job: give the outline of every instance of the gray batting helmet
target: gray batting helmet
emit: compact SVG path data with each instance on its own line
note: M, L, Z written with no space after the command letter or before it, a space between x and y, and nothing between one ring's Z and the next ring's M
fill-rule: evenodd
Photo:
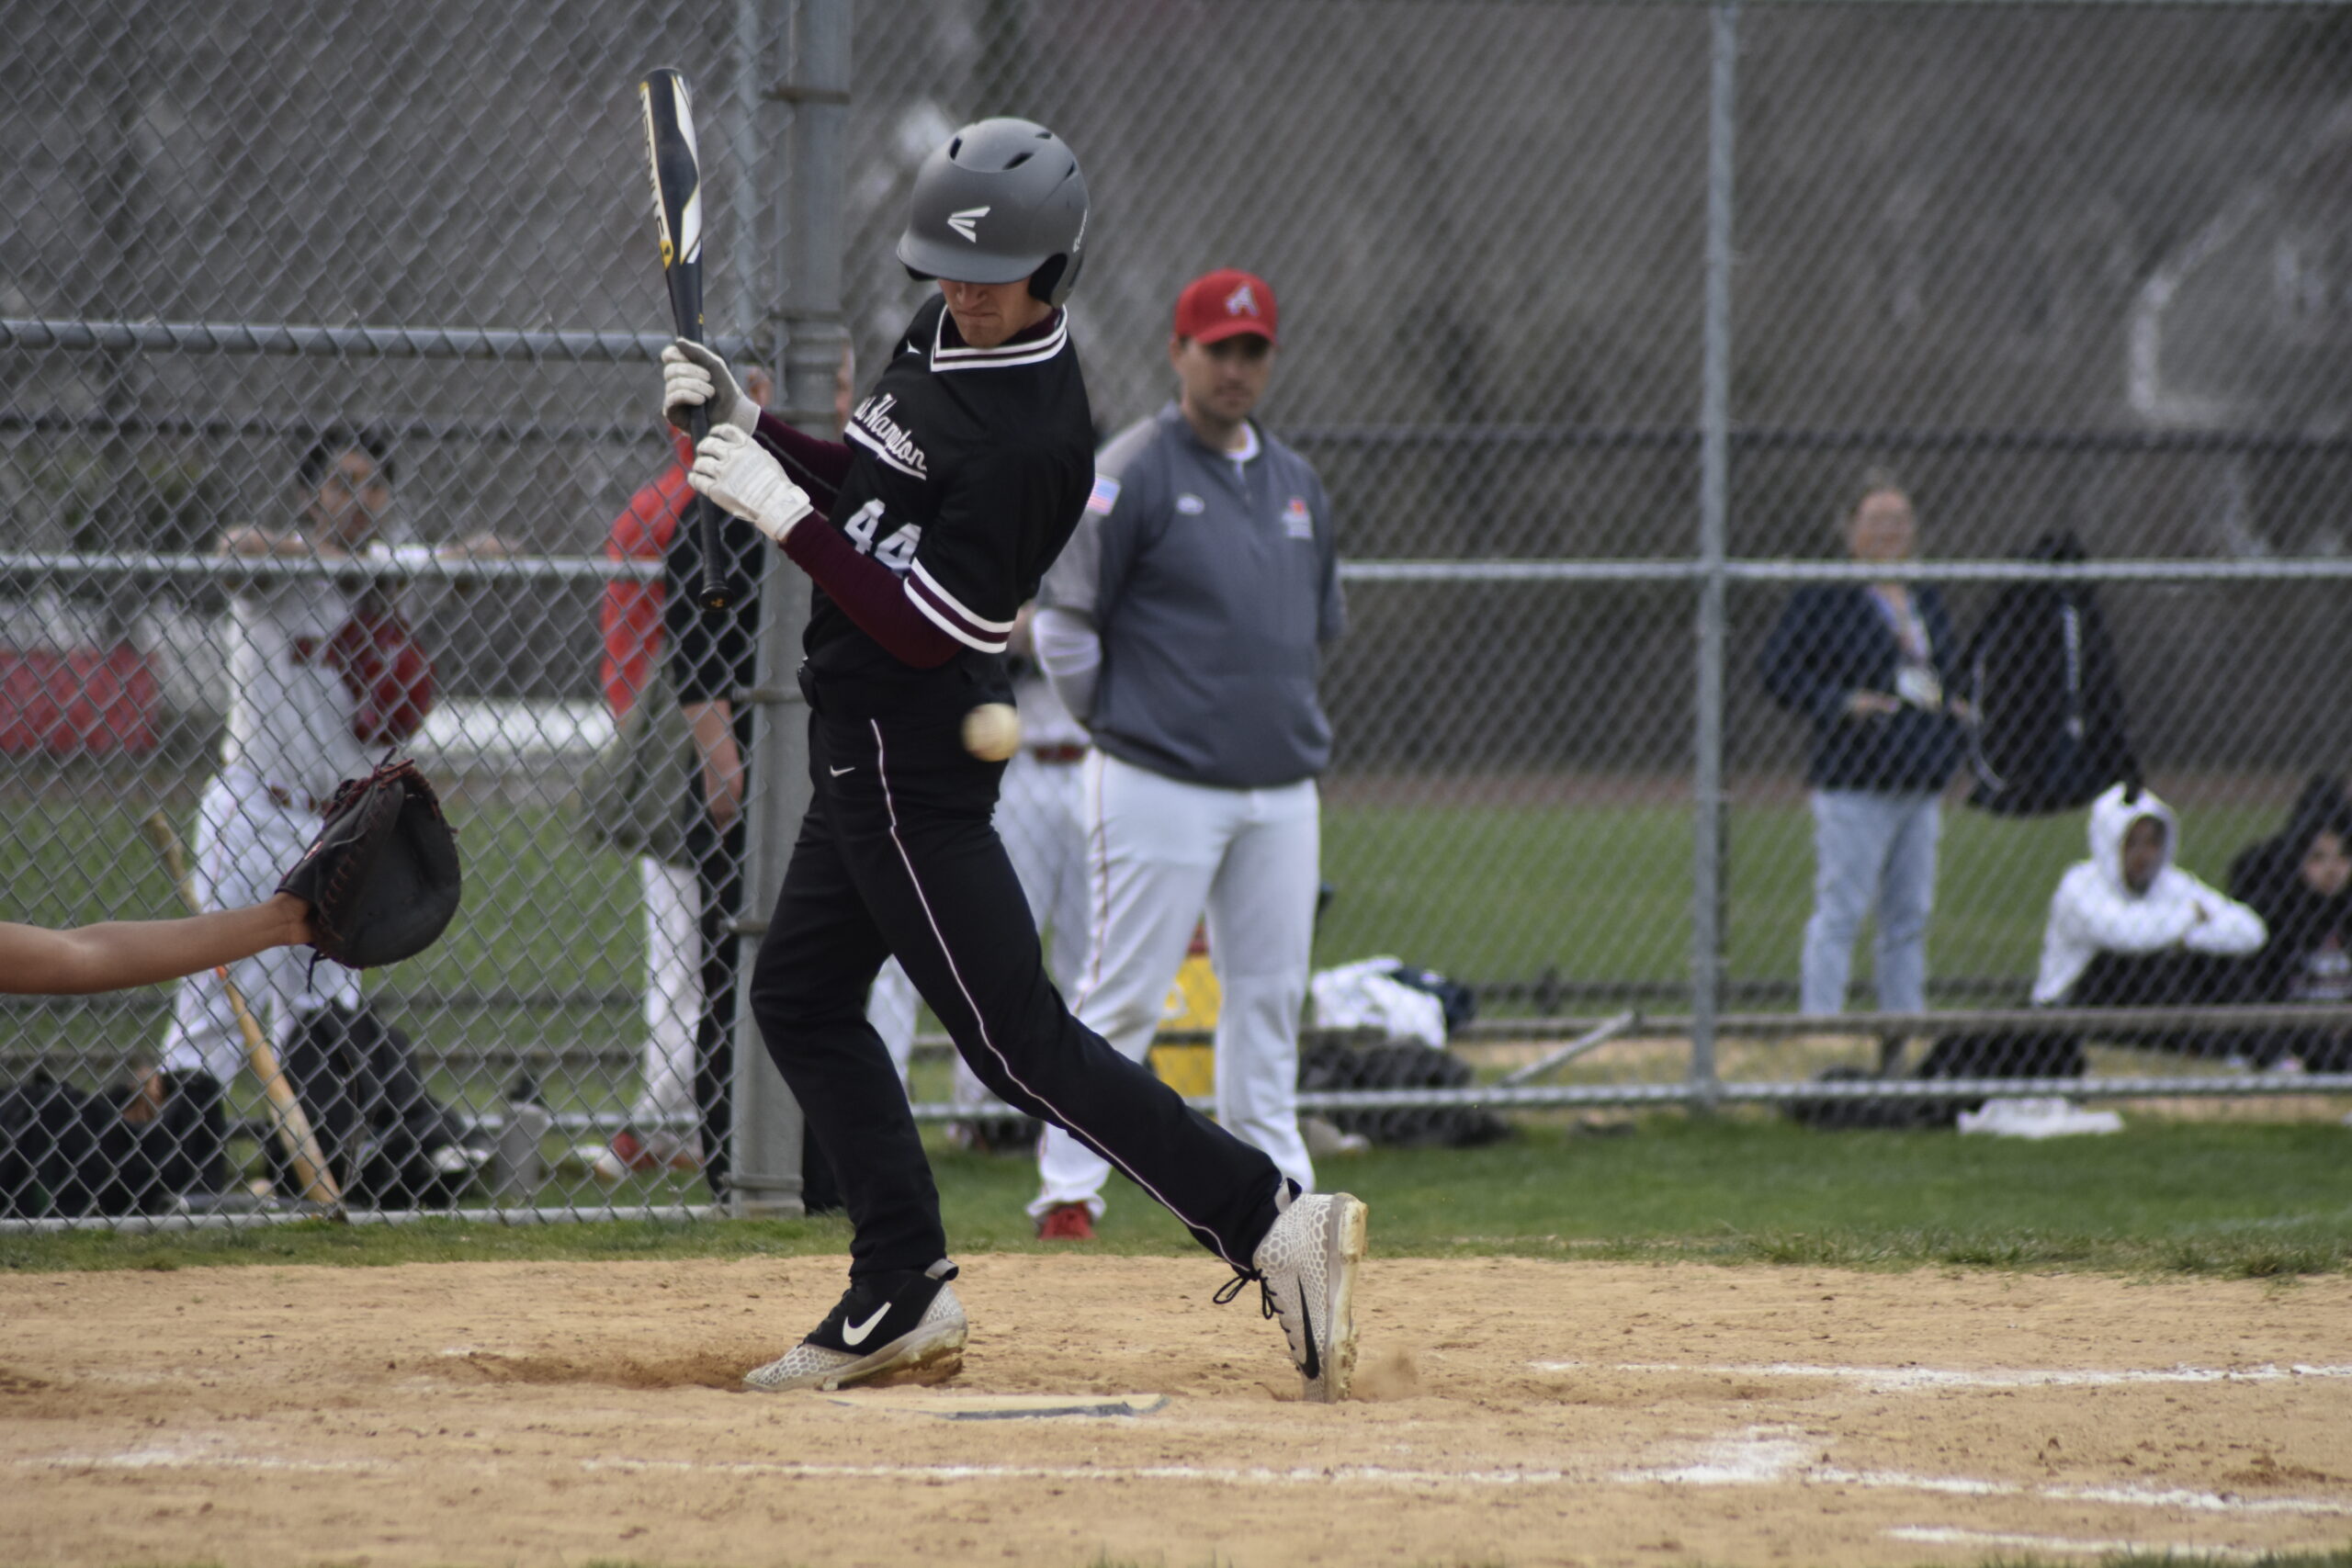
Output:
M1087 189L1073 152L1046 128L1026 119L997 117L967 126L924 160L915 178L909 222L896 247L899 258L914 276L969 283L1003 283L1029 277L1033 295L1055 305L1066 299L1078 279L1088 209Z

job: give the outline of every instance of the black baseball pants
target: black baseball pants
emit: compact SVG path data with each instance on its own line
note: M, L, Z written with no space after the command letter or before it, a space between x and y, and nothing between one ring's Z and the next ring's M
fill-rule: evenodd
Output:
M981 1081L1012 1107L1063 1126L1172 1212L1211 1252L1243 1269L1274 1218L1279 1173L1269 1158L1189 1108L1146 1067L1127 1060L1074 1018L1046 976L1034 919L990 819L1003 765L974 760L961 744L961 712L870 720L816 712L808 727L812 795L753 974L752 1006L768 1052L831 1155L854 1231L852 1275L926 1268L948 1253L935 1187L903 1089L865 1012L869 987L886 957L895 954Z

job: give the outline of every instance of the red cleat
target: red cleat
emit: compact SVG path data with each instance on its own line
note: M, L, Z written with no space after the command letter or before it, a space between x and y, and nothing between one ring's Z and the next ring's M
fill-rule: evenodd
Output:
M658 1168L659 1162L638 1134L626 1128L616 1133L607 1145L582 1145L581 1153L586 1156L589 1172L596 1180L609 1185L617 1183L629 1175L649 1172Z
M1085 1242L1095 1239L1090 1207L1082 1202L1057 1204L1040 1218L1037 1228L1038 1238L1046 1240Z

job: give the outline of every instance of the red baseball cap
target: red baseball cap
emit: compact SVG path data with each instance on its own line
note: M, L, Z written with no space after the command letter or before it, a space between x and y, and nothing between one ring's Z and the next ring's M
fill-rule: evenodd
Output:
M1208 273L1187 285L1179 297L1174 314L1175 335L1207 344L1245 333L1255 333L1272 343L1277 340L1277 305L1272 289L1263 279L1239 269L1226 268Z

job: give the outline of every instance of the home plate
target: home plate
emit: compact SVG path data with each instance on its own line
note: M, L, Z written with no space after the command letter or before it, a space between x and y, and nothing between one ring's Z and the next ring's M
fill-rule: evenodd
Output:
M820 1395L829 1402L855 1408L922 1415L955 1420L982 1420L1067 1416L1141 1416L1167 1406L1170 1398L1163 1393L1095 1394L1032 1394L942 1392L912 1388L909 1390L850 1390Z

